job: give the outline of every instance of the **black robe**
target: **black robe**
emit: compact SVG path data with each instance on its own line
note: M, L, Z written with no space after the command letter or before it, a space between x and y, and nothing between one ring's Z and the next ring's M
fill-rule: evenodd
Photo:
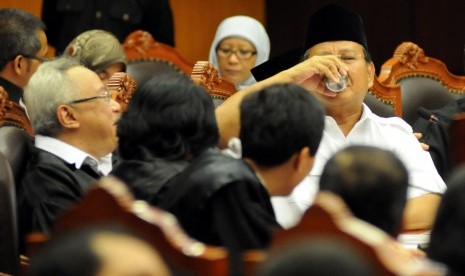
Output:
M430 145L429 152L438 172L442 178L446 178L450 172L451 166L448 151L448 128L454 116L458 113L465 112L465 97L462 97L457 100L447 105L440 109L432 110L433 115L437 116L442 123L434 122L430 122L429 120L421 118L417 120L413 126L413 131L422 133L423 137L420 141Z
M184 171L172 179L167 185L168 189L161 199L159 206L174 214L178 219L184 230L192 237L207 244L223 246L234 252L251 249L262 249L268 246L273 232L281 227L276 221L269 194L250 167L245 162L223 154L217 150L209 149L196 158Z
M128 160L124 160L110 173L123 181L129 188L136 199L143 200L148 202L153 205L158 205L160 193L161 193L166 183L174 176L181 172L188 164L188 162L183 160L179 161L168 161L158 158L148 161Z
M70 164L55 155L34 147L34 151L23 179L21 185L17 186L17 199L20 234L20 241L24 242L25 235L33 231L38 231L46 233L50 233L54 223L58 216L70 207L82 199L87 188L97 180L100 176L89 167L84 164L80 169L76 169L75 164Z

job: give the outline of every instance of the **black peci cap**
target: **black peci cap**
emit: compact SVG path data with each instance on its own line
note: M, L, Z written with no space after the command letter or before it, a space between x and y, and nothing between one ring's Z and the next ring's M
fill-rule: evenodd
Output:
M334 4L328 4L310 16L307 28L307 32L305 41L303 45L284 54L269 60L252 69L252 73L257 81L262 80L289 68L295 65L301 61L304 54L308 49L319 43L331 41L352 41L361 45L368 51L367 41L363 25L362 20L359 14L340 5Z

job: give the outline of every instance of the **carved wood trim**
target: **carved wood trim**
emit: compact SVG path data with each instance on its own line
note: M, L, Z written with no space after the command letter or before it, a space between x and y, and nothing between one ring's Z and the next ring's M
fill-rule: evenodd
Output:
M225 100L235 93L236 91L235 85L231 82L223 78L218 76L218 72L210 62L206 61L197 61L192 71L191 76L192 80L198 85L202 87L210 94L212 98L217 99Z
M151 34L145 31L137 30L128 35L122 46L126 54L126 56L129 62L146 61L152 60L165 62L188 75L192 72L193 64L182 57L180 53L174 48L166 44L155 41Z
M107 89L112 93L112 98L120 104L122 112L126 110L130 99L131 99L137 88L137 84L135 80L124 72L118 72L114 74L109 80L107 85Z
M385 62L382 66L380 74L378 78L380 82L386 85L391 84L397 84L401 79L412 77L425 77L439 81L443 85L452 93L465 94L465 76L458 76L449 72L445 64L439 60L425 55L424 50L414 43L412 42L403 42L395 50L392 58Z
M4 88L0 86L0 126L12 126L17 127L24 130L29 136L34 137L34 132L32 128L31 122L30 122L24 109L17 103L13 102L8 99L8 95Z
M385 104L390 105L393 107L395 115L402 118L402 112L401 91L401 87L395 84L391 85L386 85L382 83L375 77L373 82L373 86L369 89L369 93L373 95L380 101Z

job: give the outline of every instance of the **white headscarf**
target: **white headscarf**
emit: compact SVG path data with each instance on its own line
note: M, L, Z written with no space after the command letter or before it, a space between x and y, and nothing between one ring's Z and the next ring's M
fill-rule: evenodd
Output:
M267 32L261 23L252 17L246 16L234 16L225 19L220 23L210 49L209 61L219 72L219 68L216 50L219 43L224 39L228 37L237 37L246 39L253 44L257 52L257 57L254 67L268 60L270 51L270 41ZM241 89L256 82L256 81L252 75L242 83L237 85L237 89Z

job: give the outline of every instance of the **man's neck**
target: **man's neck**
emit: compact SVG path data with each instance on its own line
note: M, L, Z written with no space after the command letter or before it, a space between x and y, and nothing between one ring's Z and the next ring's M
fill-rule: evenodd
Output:
M347 136L356 124L360 119L362 115L363 109L363 105L359 105L358 107L348 108L335 108L327 110L327 115L332 117L336 122L339 127L345 136Z
M245 161L251 166L255 173L267 190L270 196L283 196L282 190L284 185L289 182L289 175L283 166L285 165L275 166L271 168L266 168L259 166L257 166L254 162L250 160Z

